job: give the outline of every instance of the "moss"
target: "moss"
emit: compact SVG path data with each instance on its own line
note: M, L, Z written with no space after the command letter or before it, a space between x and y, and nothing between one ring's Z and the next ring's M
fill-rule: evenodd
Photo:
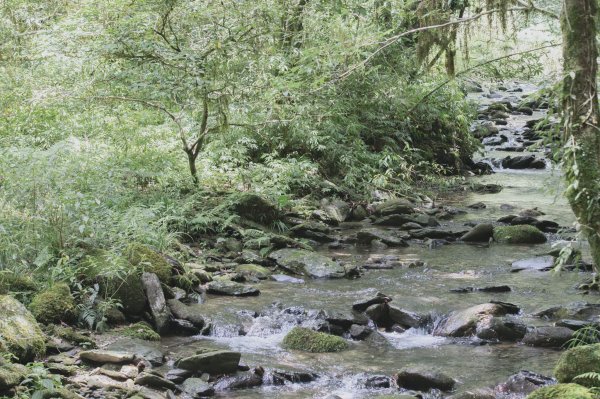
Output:
M67 341L71 343L79 346L83 346L87 348L97 348L93 338L78 331L71 327L68 327L55 325L50 328L48 332L53 335Z
M270 270L262 266L251 264L243 264L236 267L235 271L245 276L253 276L259 279L267 279L271 274Z
M535 391L528 396L527 399L593 399L598 398L586 388L577 384L559 384L552 386L544 387Z
M19 301L10 296L0 295L0 352L10 352L22 362L31 361L36 357L44 354L46 350L45 343L45 337L34 317Z
M13 364L5 360L2 353L0 353L0 392L4 392L17 385L26 377L29 371L25 366L17 364Z
M174 275L171 279L171 284L172 286L181 288L189 292L195 287L202 283L201 278L196 274L191 272L187 272L183 274Z
M547 239L543 232L533 226L525 225L518 225L514 226L503 226L494 228L494 238L498 243L513 244L538 244L545 243Z
M68 285L64 283L58 283L39 293L34 296L29 307L32 313L38 321L45 324L74 321L76 317L76 305Z
M105 294L109 297L118 301L122 306L123 313L127 315L140 316L143 314L146 308L146 298L141 281L141 277L136 274L131 274L123 279L115 278L109 281L104 288Z
M134 243L129 246L126 251L126 257L133 266L137 267L146 272L155 273L161 282L168 283L172 273L172 268L171 266L162 255L146 246L141 244Z
M342 338L321 332L317 332L307 328L295 327L286 335L283 341L283 346L288 349L298 350L317 353L324 352L337 352L346 349L348 346L347 342Z
M35 283L32 278L28 275L18 274L12 271L2 271L0 274L0 295L6 294L10 292L24 292L35 291L36 287Z
M571 383L576 376L590 372L600 373L600 343L591 345L579 346L568 350L563 353L559 359L555 368L554 373L558 381L562 383ZM578 380L576 383L587 386L600 386L600 381L584 380Z
M150 341L159 341L161 338L159 334L153 330L151 326L144 322L139 322L123 328L119 330L120 334L130 337Z

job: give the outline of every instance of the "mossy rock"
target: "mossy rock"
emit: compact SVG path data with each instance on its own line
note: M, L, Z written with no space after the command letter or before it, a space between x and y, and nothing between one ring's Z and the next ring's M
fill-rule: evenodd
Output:
M36 286L34 281L29 275L19 274L12 271L0 271L0 295L4 295L10 292L30 292L36 290Z
M192 289L196 287L203 282L201 278L195 273L189 272L172 276L171 281L171 286L176 287L183 289L187 292L191 291Z
M134 316L142 316L147 307L147 299L142 285L141 278L137 273L129 275L123 279L115 278L110 280L103 289L107 296L118 301L122 306L121 310L125 315Z
M44 355L46 350L45 341L45 337L33 315L18 301L13 297L5 295L0 295L0 352L8 352L12 354L22 362L28 362L39 356Z
M168 283L172 275L172 267L161 254L142 244L134 243L129 246L126 251L126 256L130 263L142 271L156 274L161 282Z
M547 239L543 232L533 226L527 225L518 225L514 226L502 226L494 228L494 238L497 242L507 244L540 244L545 243Z
M255 277L259 279L267 279L271 275L271 271L267 268L259 265L251 264L242 264L238 266L234 270L244 276L251 276Z
M148 341L159 341L161 338L159 334L155 331L154 331L150 325L144 322L139 322L118 330L121 335L127 336L132 338L136 338Z
M555 376L560 383L568 383L573 382L575 377L582 374L591 372L600 373L600 344L594 344L575 347L564 352L559 359L554 371ZM587 379L578 379L577 383L581 385L592 387L593 386L600 386L600 381L596 381Z
M571 383L569 384L560 384L541 388L535 391L528 396L527 399L596 399L599 397L593 394L590 390L580 385Z
M24 380L29 373L29 370L25 366L18 364L14 364L7 361L3 358L2 353L0 353L0 393L5 392L14 387L20 384L22 380Z
M51 325L47 331L50 334L67 341L75 345L79 346L83 346L90 349L96 348L96 344L91 336L85 334L71 327L62 326L58 325Z
M297 350L316 353L329 352L338 352L348 348L348 343L343 338L320 332L317 332L307 328L294 327L285 337L282 344L287 349Z
M242 218L263 225L270 225L274 222L281 219L283 215L281 211L272 203L266 199L254 193L243 193L232 198L233 203L230 209Z
M67 284L63 283L58 283L40 292L34 296L29 306L32 313L38 321L45 324L65 322L70 322L75 320L77 316L75 301Z

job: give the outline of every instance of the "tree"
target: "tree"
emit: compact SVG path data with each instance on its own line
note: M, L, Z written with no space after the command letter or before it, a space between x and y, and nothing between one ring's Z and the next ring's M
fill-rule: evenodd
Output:
M582 231L588 240L596 270L600 270L600 115L598 104L597 83L597 60L598 52L596 38L596 21L598 9L596 0L565 0L562 17L564 68L563 97L565 154L563 158L564 170L569 185L566 193Z

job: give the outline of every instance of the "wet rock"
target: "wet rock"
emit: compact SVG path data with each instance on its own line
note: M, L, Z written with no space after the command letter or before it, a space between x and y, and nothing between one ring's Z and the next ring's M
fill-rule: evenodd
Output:
M153 273L144 272L141 279L143 288L147 298L153 319L155 327L158 333L163 333L167 331L169 326L169 321L172 316L166 304L166 302L161 285L161 283L157 275Z
M91 362L96 363L111 363L115 364L130 363L134 361L135 355L130 352L103 350L97 350L83 351L79 353L80 359Z
M539 257L529 258L516 261L512 263L511 268L511 272L518 272L526 270L529 271L548 271L553 269L554 267L555 258L552 256L541 256Z
M119 353L132 353L135 359L142 359L146 360L155 366L163 365L165 356L158 342L152 342L134 338L122 337L107 346L105 350L113 351Z
M198 353L194 355L177 360L175 366L179 368L196 372L203 372L211 374L224 374L233 373L237 371L239 363L241 357L241 353L237 352L222 350L216 350L207 349L198 351Z
M364 314L353 311L349 312L333 311L326 313L325 319L328 323L340 326L345 330L348 330L353 324L362 325L367 325L369 320Z
M345 221L348 217L350 213L350 206L346 202L336 199L331 200L327 199L323 199L321 203L321 209L326 216L326 222L336 225Z
M312 278L341 278L345 276L345 268L330 258L320 254L300 249L285 248L271 253L268 257L277 263L277 265L295 274L302 275L306 275Z
M370 389L380 389L391 388L393 380L389 377L384 375L372 375L370 376L365 376L359 380L359 384L365 388Z
M565 327L570 329L574 331L577 331L590 325L590 322L588 321L575 320L563 319L563 320L556 321L555 326L560 327ZM600 326L597 325L597 327L600 327Z
M192 398L201 398L214 395L215 391L212 385L202 379L198 378L189 378L184 381L181 387L183 393L187 394Z
M494 238L497 242L505 244L540 244L545 243L547 239L543 232L533 226L523 225L516 226L500 226L494 228Z
M523 155L521 156L511 157L509 156L503 159L502 160L502 167L506 169L546 169L546 164L544 160L536 158L535 155Z
M207 292L214 295L235 296L241 297L246 296L256 296L260 294L260 292L257 288L247 285L241 284L236 282L223 280L213 281L207 284Z
M362 205L356 205L351 211L349 218L349 220L354 221L361 221L365 219L369 216L367 209Z
M375 205L375 212L374 212L376 216L383 216L395 214L410 214L414 213L414 205L407 199L398 198L388 200L381 204Z
M172 318L170 321L170 330L175 334L183 336L190 336L197 335L201 333L203 329L197 327L189 321L184 319ZM210 326L205 326L206 329Z
M355 340L363 340L367 338L372 332L372 330L369 326L353 324L350 328L349 333L351 338Z
M488 242L493 236L494 229L493 225L489 224L479 224L472 229L461 237L461 240L467 242Z
M573 330L566 327L547 326L545 327L535 327L529 330L523 339L523 343L527 345L538 347L560 348L570 340L573 336Z
M484 317L477 325L475 335L481 339L493 341L511 342L520 340L525 336L527 329L523 323L508 317Z
M152 388L159 389L170 389L175 390L176 386L173 382L166 379L158 375L146 372L142 372L134 380L135 384Z
M193 371L187 370L175 368L176 369L172 369L168 370L165 376L166 379L173 382L173 383L178 384L182 383L182 382L193 375Z
M426 323L427 319L425 316L419 314L394 307L385 302L386 303L374 304L366 309L365 313L378 327L382 327L388 329L395 325L398 325L404 329L418 327Z
M454 337L468 337L476 334L478 325L492 317L501 317L515 311L509 307L494 303L487 303L468 308L464 310L451 313L448 318L442 321L433 331L434 335Z
M408 245L405 240L404 241L405 236L401 236L396 233L392 231L383 229L375 228L368 228L362 230L357 233L357 240L362 244L370 244L373 240L378 240L389 246L394 247L407 247Z
M205 325L204 318L201 313L204 310L203 305L199 304L193 304L187 305L176 299L167 299L167 305L174 317L180 319L186 320L196 327L200 329Z
M303 279L297 278L282 274L275 274L270 276L271 280L278 282L284 283L297 284L304 284L305 282Z
M238 372L236 375L219 380L215 385L215 389L218 391L229 390L248 389L257 387L263 385L263 380L264 370L260 367L250 372Z
M473 192L484 194L495 194L501 192L503 188L501 185L495 184L486 184L476 183L478 184L474 184L471 188ZM491 167L489 164L485 163L485 164L489 166L489 167L491 171Z
M419 226L418 228L422 227L421 224L417 223L414 216L410 215L392 214L393 215L388 215L381 217L377 219L373 222L374 225L394 227L399 227L409 223L417 224Z
M386 295L381 293L377 293L375 297L371 298L364 299L356 302L352 305L353 310L363 312L367 310L370 306L374 305L387 303L392 301L392 298Z
M432 389L438 389L442 391L451 391L456 383L454 380L445 374L433 371L422 371L414 369L406 369L399 372L396 378L397 385L402 388L423 391L428 391Z
M485 203L481 202L477 202L469 205L467 207L471 209L475 209L477 210L484 209L487 207Z
M506 215L508 216L499 217L501 218L497 219L497 222L502 223L510 224L512 221L513 220L519 216L515 215Z
M505 383L497 385L495 389L496 392L506 395L516 395L525 396L539 388L548 385L554 384L556 381L552 378L528 371L521 371L511 376Z
M7 352L13 354L20 362L28 362L45 353L46 349L45 342L45 337L34 317L21 303L11 296L5 295L0 295L0 352Z
M489 164L486 162L481 161L473 164L472 168L471 166L471 171L475 173L477 175L488 175L494 173L493 171L493 167Z
M565 307L561 306L553 307L535 313L533 316L553 320L565 318L580 320L587 320L596 316L600 316L600 304L595 304L583 302L574 302Z
M319 378L318 374L308 372L294 371L273 371L272 373L273 385L283 385L287 381L293 383L308 383L314 381Z
M494 125L489 123L490 122L486 122L476 126L473 132L474 136L477 138L481 139L492 136L496 135L499 133L499 129L495 126Z
M401 230L413 230L422 228L423 227L419 224L415 222L409 222L400 226Z
M298 237L312 239L319 242L331 242L335 240L330 236L331 232L331 228L324 223L315 221L307 221L302 223L291 228L290 231L293 234Z
M517 225L534 225L539 222L536 218L528 216L517 216L510 221L510 224L514 226Z
M543 220L534 223L533 225L543 232L552 233L554 233L558 231L560 227L559 224L553 221Z

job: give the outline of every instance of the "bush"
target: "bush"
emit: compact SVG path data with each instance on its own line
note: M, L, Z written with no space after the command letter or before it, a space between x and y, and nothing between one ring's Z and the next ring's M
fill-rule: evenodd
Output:
M295 327L286 335L283 341L283 346L288 349L317 353L326 352L336 352L344 350L348 347L348 343L343 338L320 332L317 332L307 328Z

